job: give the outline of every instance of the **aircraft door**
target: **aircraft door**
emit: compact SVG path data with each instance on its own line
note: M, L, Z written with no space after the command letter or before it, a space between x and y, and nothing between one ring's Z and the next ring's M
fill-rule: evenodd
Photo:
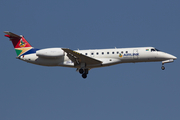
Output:
M133 59L138 59L139 53L138 54L138 49L134 49L133 52Z

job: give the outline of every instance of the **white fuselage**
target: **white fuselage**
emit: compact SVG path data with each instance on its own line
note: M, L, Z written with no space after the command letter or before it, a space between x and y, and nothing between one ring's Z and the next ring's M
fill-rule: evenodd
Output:
M145 62L149 62L162 61L178 59L176 57L170 54L164 52L158 51L155 48L151 47L138 47L136 48L121 48L107 49L103 49L83 50L74 50L77 52L89 57L90 57L103 62L101 64L85 66L90 69L92 68L101 67L103 67L118 64L122 63L126 63ZM38 53L38 51L35 53L22 56L18 59L31 63L46 66L61 66L68 67L79 68L82 66L75 65L73 61L71 61L67 55L68 54L64 52L62 56L49 57L43 56L39 56L38 54L40 54L43 50L42 48L40 52ZM62 49L60 48L51 48L54 49ZM56 51L54 51L51 53L55 52L56 54Z

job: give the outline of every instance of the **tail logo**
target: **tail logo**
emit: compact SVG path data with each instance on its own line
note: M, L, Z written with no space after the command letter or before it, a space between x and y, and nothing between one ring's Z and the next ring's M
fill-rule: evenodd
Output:
M25 47L26 45L26 43L21 39L23 38L21 38L19 46L21 47Z

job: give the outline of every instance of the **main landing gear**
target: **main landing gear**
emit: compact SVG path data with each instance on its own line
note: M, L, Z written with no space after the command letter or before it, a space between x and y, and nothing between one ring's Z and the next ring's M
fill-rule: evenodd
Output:
M81 69L83 68L79 69L79 73L83 75L81 76L85 79L86 77L87 79L88 69Z

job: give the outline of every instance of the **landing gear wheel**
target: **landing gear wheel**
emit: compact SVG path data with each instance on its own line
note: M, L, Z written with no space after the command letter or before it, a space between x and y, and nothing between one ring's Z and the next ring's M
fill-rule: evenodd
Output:
M163 66L160 68L163 70L165 70L165 67Z
M82 74L82 76L84 79L87 78L87 74L83 73L85 74Z
M81 67L81 69L79 69L79 73L82 74L84 73L84 71Z

